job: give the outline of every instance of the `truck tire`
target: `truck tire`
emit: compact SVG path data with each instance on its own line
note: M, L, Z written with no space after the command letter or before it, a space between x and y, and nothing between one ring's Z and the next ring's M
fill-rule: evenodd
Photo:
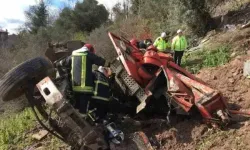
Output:
M12 69L1 78L0 83L0 96L3 101L8 101L16 98L24 94L25 90L27 86L28 82L33 81L31 82L36 83L38 82L45 77L49 75L49 71L53 66L50 61L43 57L38 57L31 59L24 62Z

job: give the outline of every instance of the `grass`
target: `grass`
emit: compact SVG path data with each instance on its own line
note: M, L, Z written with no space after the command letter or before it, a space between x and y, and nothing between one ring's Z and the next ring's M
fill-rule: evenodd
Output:
M38 132L40 128L39 127L34 115L31 109L29 108L28 108L18 114L12 115L8 117L2 117L0 120L0 150L9 150L14 149L12 150L21 149L27 149L25 148L30 147L33 145L41 145L44 150L48 149L52 150L56 150L63 147L68 147L64 144L58 139L49 134L48 134L46 138L40 141L37 141L31 137L33 134Z
M11 145L17 145L25 136L25 131L29 130L35 126L35 118L31 110L32 109L25 109L24 111L14 116L0 118L0 148L1 150L10 149Z
M198 145L197 146L196 149L199 150L208 150L215 145L219 145L224 143L220 143L224 140L223 139L229 138L235 134L235 130L225 131L219 130L221 131L214 131L208 132L206 136L202 138L200 142L196 144Z
M210 67L215 67L220 65L224 65L224 64L229 62L230 58L230 46L220 46L220 47L214 50L203 50L190 53L186 53L183 58L183 67L184 67L192 73L197 73L200 69Z

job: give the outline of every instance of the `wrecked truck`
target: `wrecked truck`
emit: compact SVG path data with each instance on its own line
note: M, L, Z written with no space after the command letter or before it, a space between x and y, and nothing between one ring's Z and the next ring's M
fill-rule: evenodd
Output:
M165 115L169 123L169 114L174 111L177 114L185 115L200 114L205 122L214 126L225 125L230 122L230 117L232 112L228 108L227 103L220 92L208 86L207 84L184 69L175 64L170 53L158 53L152 50L141 50L134 46L126 39L112 33L108 33L110 38L117 53L117 58L113 60L110 67L114 75L111 87L114 95L113 96L119 103L134 109L135 115L148 111L155 112L159 112ZM71 55L72 51L83 46L83 42L79 41L70 41L62 44L49 44L44 57L39 57L31 59L15 67L2 77L0 85L0 94L3 101L8 101L25 94L36 117L40 124L53 135L70 145L74 149L110 149L110 144L121 145L128 136L116 127L115 121L109 117L101 123L96 123L88 120L95 115L93 111L84 116L77 112L71 104L71 101L74 97L70 88L70 81L67 72L67 68L54 68L53 63ZM146 135L142 132L137 132L129 136L133 149L153 149ZM131 114L131 119L135 116Z

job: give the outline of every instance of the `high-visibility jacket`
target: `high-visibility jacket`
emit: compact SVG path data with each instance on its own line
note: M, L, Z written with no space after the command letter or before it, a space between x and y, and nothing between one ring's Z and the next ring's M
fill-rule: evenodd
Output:
M180 36L178 35L174 37L172 41L171 50L178 51L184 51L187 47L187 41L185 37L186 36Z
M94 82L95 84L92 98L94 99L106 101L109 101L110 97L110 92L109 79L102 73L98 71L94 71Z
M71 56L67 57L67 58L60 61L61 66L71 67L71 76L72 88L74 92L91 93L93 93L94 88L94 84L92 72L92 65L94 64L98 66L103 66L107 65L105 63L106 61L102 58L88 51L88 49L86 49L86 47L81 48L81 49L73 51Z
M162 52L166 51L167 48L170 48L170 43L165 40L161 37L158 37L155 41L153 45L157 48L158 51Z

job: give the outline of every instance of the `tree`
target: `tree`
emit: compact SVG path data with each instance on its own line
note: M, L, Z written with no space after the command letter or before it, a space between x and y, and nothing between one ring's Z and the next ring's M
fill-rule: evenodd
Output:
M32 33L37 33L39 29L39 28L43 27L47 27L48 25L48 11L46 3L42 0L36 5L30 6L28 10L26 11L25 12L26 17L27 21L26 23L28 30Z
M134 15L138 15L144 19L147 19L151 21L151 25L157 35L158 34L163 31L168 31L172 33L175 33L177 29L181 28L188 32L188 34L192 35L203 36L207 31L211 29L213 22L211 17L206 8L206 0L149 0L131 0L131 5L130 10Z
M77 2L75 8L73 12L73 20L79 30L87 32L93 31L92 30L101 26L101 24L105 23L108 19L109 14L105 7L102 5L98 5L98 4L96 0L85 0L81 3L82 2Z
M64 8L62 12L60 13L59 17L56 22L56 23L59 27L64 29L64 30L77 32L81 31L82 32L90 32L94 29L99 27L108 20L109 13L103 5L98 5L98 4L96 0L85 0L82 2L77 2L74 9L68 8Z
M59 15L59 17L56 21L56 25L59 26L57 27L68 31L76 31L77 29L74 23L73 22L73 10L67 7L65 7Z

